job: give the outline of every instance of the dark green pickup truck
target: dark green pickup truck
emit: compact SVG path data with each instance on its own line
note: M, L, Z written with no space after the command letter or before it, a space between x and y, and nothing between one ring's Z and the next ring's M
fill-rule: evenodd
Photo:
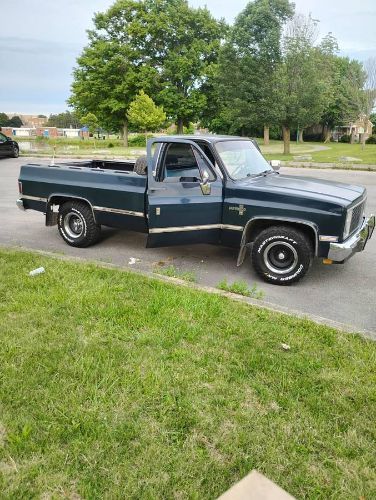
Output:
M365 217L366 192L363 187L279 174L263 157L255 141L238 137L204 136L154 138L148 142L147 155L134 161L106 161L98 160L55 164L48 166L29 164L21 167L19 182L20 199L16 202L21 209L33 209L46 214L46 226L57 224L62 237L70 245L83 248L99 240L101 224L148 233L147 247L201 243L209 243L240 247L237 264L241 265L249 247L254 268L264 280L280 285L285 285L298 281L308 270L314 257L322 258L325 263L344 262L355 253L363 250L374 229L375 216Z

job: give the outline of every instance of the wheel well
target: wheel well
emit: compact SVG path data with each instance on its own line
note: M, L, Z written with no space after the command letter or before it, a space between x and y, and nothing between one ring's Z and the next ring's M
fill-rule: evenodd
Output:
M84 199L72 196L64 195L54 195L49 198L47 206L46 217L46 226L56 225L57 221L57 214L53 210L53 206L59 206L68 201L78 201L86 204L91 210L93 214L94 220L96 220L94 211L89 201Z
M287 226L292 227L296 229L305 234L311 243L313 252L316 256L317 252L317 247L318 243L315 228L302 222L291 221L287 220L260 219L249 223L246 227L245 234L244 233L245 240L243 244L250 243L255 240L258 234L265 229L270 227Z

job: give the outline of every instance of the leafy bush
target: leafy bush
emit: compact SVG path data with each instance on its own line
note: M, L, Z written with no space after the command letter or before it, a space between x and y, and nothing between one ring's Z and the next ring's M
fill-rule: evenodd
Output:
M350 143L351 137L350 135L346 134L342 136L341 137L339 141L339 142L344 143Z
M109 142L107 147L110 148L114 148L114 144L111 142Z
M130 147L145 147L146 142L146 138L144 134L136 134L138 135L133 135L129 137L128 143ZM148 135L148 139L152 137Z
M366 140L366 144L376 144L376 135L372 135Z

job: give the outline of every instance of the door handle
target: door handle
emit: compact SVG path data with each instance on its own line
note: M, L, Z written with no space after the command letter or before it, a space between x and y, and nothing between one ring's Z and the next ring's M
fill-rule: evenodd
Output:
M151 187L150 186L149 191L153 192L158 191L166 190L166 187Z

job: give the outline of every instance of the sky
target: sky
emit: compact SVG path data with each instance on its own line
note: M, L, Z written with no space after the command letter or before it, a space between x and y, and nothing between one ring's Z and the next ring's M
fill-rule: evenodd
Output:
M60 2L41 0L0 0L1 25L0 34L0 112L27 114L46 114L62 112L67 109L66 101L69 96L73 68L77 57L87 42L86 30L92 26L92 19L95 12L105 11L113 2L112 0L64 0ZM346 55L363 61L376 55L376 0L295 0L296 11L305 14L311 13L314 19L320 20L319 26L321 36L331 31L338 40L342 55ZM228 22L232 22L236 16L247 4L247 0L188 0L192 6L207 6L216 18L224 17Z

